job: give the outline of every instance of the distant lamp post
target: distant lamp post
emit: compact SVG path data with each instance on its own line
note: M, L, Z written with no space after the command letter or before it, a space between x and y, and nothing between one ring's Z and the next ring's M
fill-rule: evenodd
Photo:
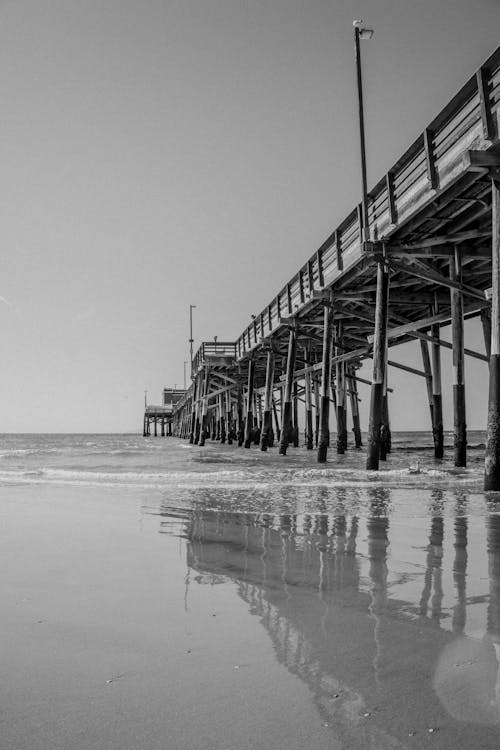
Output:
M193 375L193 323L192 312L196 305L190 304L189 308L190 318L190 336L189 340L190 348L190 353L191 373L191 379Z
M144 402L145 410L147 407L147 395L148 391L146 389L144 392Z
M362 207L363 229L363 241L368 242L370 237L368 218L368 196L366 166L366 154L362 84L360 45L360 39L371 39L374 33L373 29L363 27L363 20L353 20L357 82L358 104L360 143L362 183Z
M186 369L187 361L184 361L183 364L183 378L184 392L186 389Z

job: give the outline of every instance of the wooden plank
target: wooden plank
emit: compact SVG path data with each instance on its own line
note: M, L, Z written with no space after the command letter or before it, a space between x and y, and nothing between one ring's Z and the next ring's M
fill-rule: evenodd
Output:
M323 254L321 249L318 249L316 253L316 257L318 269L318 282L320 287L324 287L324 283L323 262Z
M489 85L488 74L484 67L480 67L476 75L480 106L481 119L483 130L483 135L485 139L490 140L494 139L494 128L489 91Z
M438 185L438 177L435 164L433 141L434 135L429 128L426 128L423 133L424 147L426 159L427 177L430 189L437 189Z
M397 224L397 214L394 191L394 173L391 171L389 171L386 176L386 185L388 206L389 218L391 224Z
M426 372L413 368L407 365L390 360L388 359L387 364L398 369L400 369L409 373L423 377L427 377Z
M335 242L336 252L337 266L339 271L343 270L342 244L341 239L341 234L338 228L335 231Z
M500 167L500 155L494 152L475 150L469 150L464 152L462 159L462 165L464 170L471 171L477 171L481 172L488 169Z

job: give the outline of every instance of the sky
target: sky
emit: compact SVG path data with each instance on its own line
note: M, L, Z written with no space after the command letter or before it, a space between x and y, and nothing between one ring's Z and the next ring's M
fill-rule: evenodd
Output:
M361 17L376 33L362 46L366 121L368 182L373 186L499 43L500 0L89 0L0 0L0 362L0 432L120 432L141 429L145 388L150 403L160 403L163 386L183 386L184 362L189 359L189 304L193 304L195 350L202 340L234 340L361 199L352 21ZM391 370L393 428L428 428L425 381ZM468 425L483 428L486 418L486 364L467 361ZM418 346L407 345L391 350L391 358L421 364ZM467 325L466 346L484 351L477 324ZM446 428L452 425L449 387L445 396ZM367 388L361 390L363 417L369 400ZM445 382L452 365L444 355Z

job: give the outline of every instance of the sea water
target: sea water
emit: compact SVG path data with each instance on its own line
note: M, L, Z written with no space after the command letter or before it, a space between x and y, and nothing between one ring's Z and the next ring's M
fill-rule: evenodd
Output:
M393 451L378 473L365 471L365 452L352 449L338 457L332 444L327 464L316 464L314 451L290 448L287 456L208 441L203 449L176 438L146 438L136 435L11 435L0 438L0 575L3 617L3 748L132 747L202 750L225 748L424 747L431 737L434 748L497 747L500 733L500 507L495 494L483 494L484 433L469 433L468 467L453 467L452 436L446 435L446 459L434 460L429 433L394 433Z

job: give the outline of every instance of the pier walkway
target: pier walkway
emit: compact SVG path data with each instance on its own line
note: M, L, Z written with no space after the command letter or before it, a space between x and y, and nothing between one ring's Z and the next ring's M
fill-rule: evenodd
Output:
M456 466L466 464L466 444L464 356L490 361L489 417L485 469L485 488L500 490L500 53L499 47L370 191L368 197L368 226L364 226L362 205L356 207L233 342L204 342L193 359L192 384L173 408L173 433L201 445L209 437L248 446L257 441L264 451L277 438L282 455L298 436L298 401L305 401L306 448L317 448L318 461L325 461L330 443L330 410L336 412L338 453L347 448L347 405L351 407L356 447L361 447L357 389L359 365L366 359L373 360L366 468L377 469L391 447L387 394L387 367L397 367L426 379L436 458L443 455L440 352L442 347L453 348L453 393ZM422 355L422 370L393 361L387 352L392 345L419 339ZM480 315L486 340L480 351L464 349L463 320ZM440 327L452 324L452 344L440 339Z

